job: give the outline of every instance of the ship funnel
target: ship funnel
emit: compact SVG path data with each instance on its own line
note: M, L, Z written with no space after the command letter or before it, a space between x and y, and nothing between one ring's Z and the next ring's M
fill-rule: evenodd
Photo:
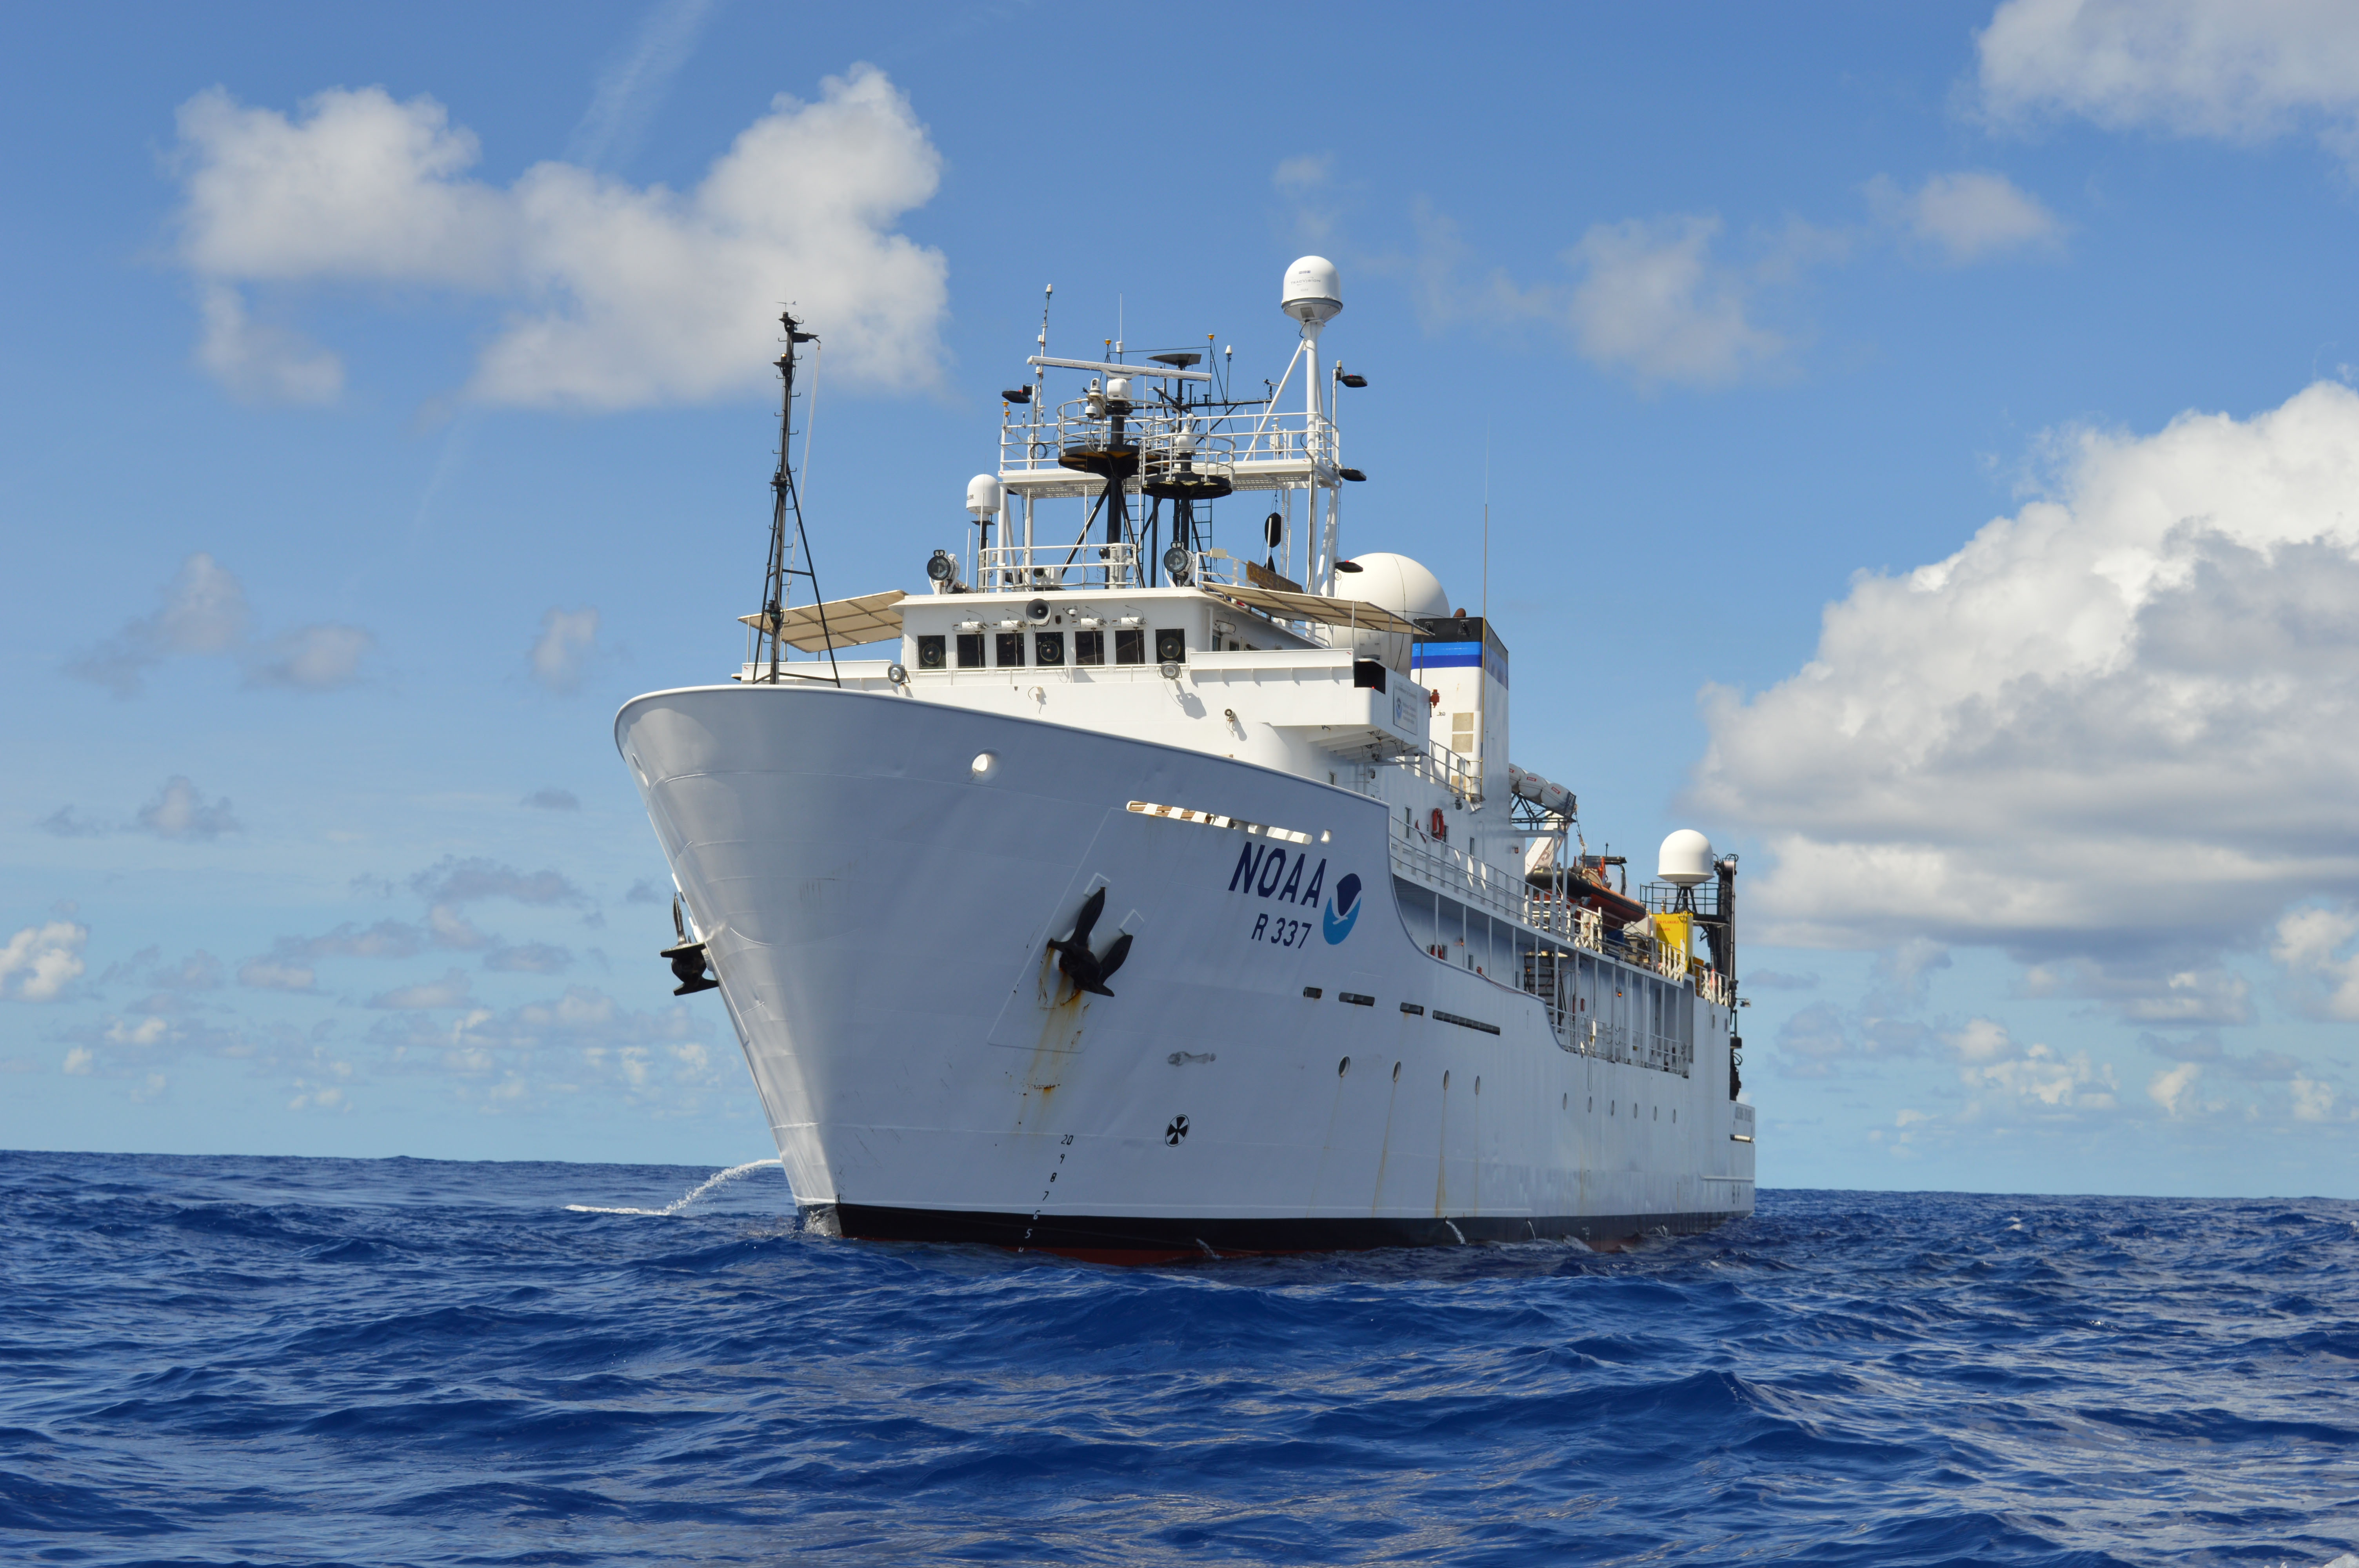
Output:
M1313 255L1299 258L1286 271L1280 308L1288 316L1307 324L1324 324L1342 309L1339 273L1333 263L1323 257Z
M1711 844L1703 833L1691 829L1680 829L1667 837L1660 847L1658 876L1660 881L1682 887L1694 887L1712 879L1714 857Z

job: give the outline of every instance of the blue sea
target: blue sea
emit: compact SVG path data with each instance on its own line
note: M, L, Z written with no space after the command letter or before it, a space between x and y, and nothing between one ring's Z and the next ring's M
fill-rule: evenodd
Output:
M2326 1564L2359 1545L2359 1204L1768 1191L1749 1222L1608 1255L1553 1243L1115 1269L988 1249L850 1243L801 1234L780 1172L586 1165L0 1153L0 1561L91 1564L1326 1563Z

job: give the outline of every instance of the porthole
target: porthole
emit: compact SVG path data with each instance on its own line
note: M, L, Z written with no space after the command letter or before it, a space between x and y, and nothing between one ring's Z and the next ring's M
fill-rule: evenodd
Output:
M1474 1093L1480 1095L1482 1085L1482 1080L1479 1074L1474 1083Z
M1442 1087L1446 1092L1450 1084L1450 1072L1445 1070L1442 1080Z
M1392 1081L1397 1084L1401 1071L1401 1064L1397 1062L1392 1071Z
M1338 1074L1339 1078L1347 1075L1352 1060L1346 1055L1339 1063Z
M977 782L986 782L995 773L998 762L995 753L986 751L977 754L970 763L971 776Z

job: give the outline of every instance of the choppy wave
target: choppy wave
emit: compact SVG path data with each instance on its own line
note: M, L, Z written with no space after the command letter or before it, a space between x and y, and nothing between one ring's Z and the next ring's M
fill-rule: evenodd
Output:
M870 1246L803 1236L772 1161L720 1171L596 1166L0 1154L0 1559L90 1563L1636 1563L2325 1564L2359 1548L2359 1204L1770 1192L1746 1224L1610 1256L1542 1244L1111 1270L983 1249Z

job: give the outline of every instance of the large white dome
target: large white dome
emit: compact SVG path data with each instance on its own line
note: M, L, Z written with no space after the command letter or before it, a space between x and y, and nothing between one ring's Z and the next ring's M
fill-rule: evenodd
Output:
M1447 616L1451 607L1441 583L1422 563L1397 554L1376 552L1352 557L1360 572L1338 574L1336 590L1340 597L1361 600L1411 620Z

